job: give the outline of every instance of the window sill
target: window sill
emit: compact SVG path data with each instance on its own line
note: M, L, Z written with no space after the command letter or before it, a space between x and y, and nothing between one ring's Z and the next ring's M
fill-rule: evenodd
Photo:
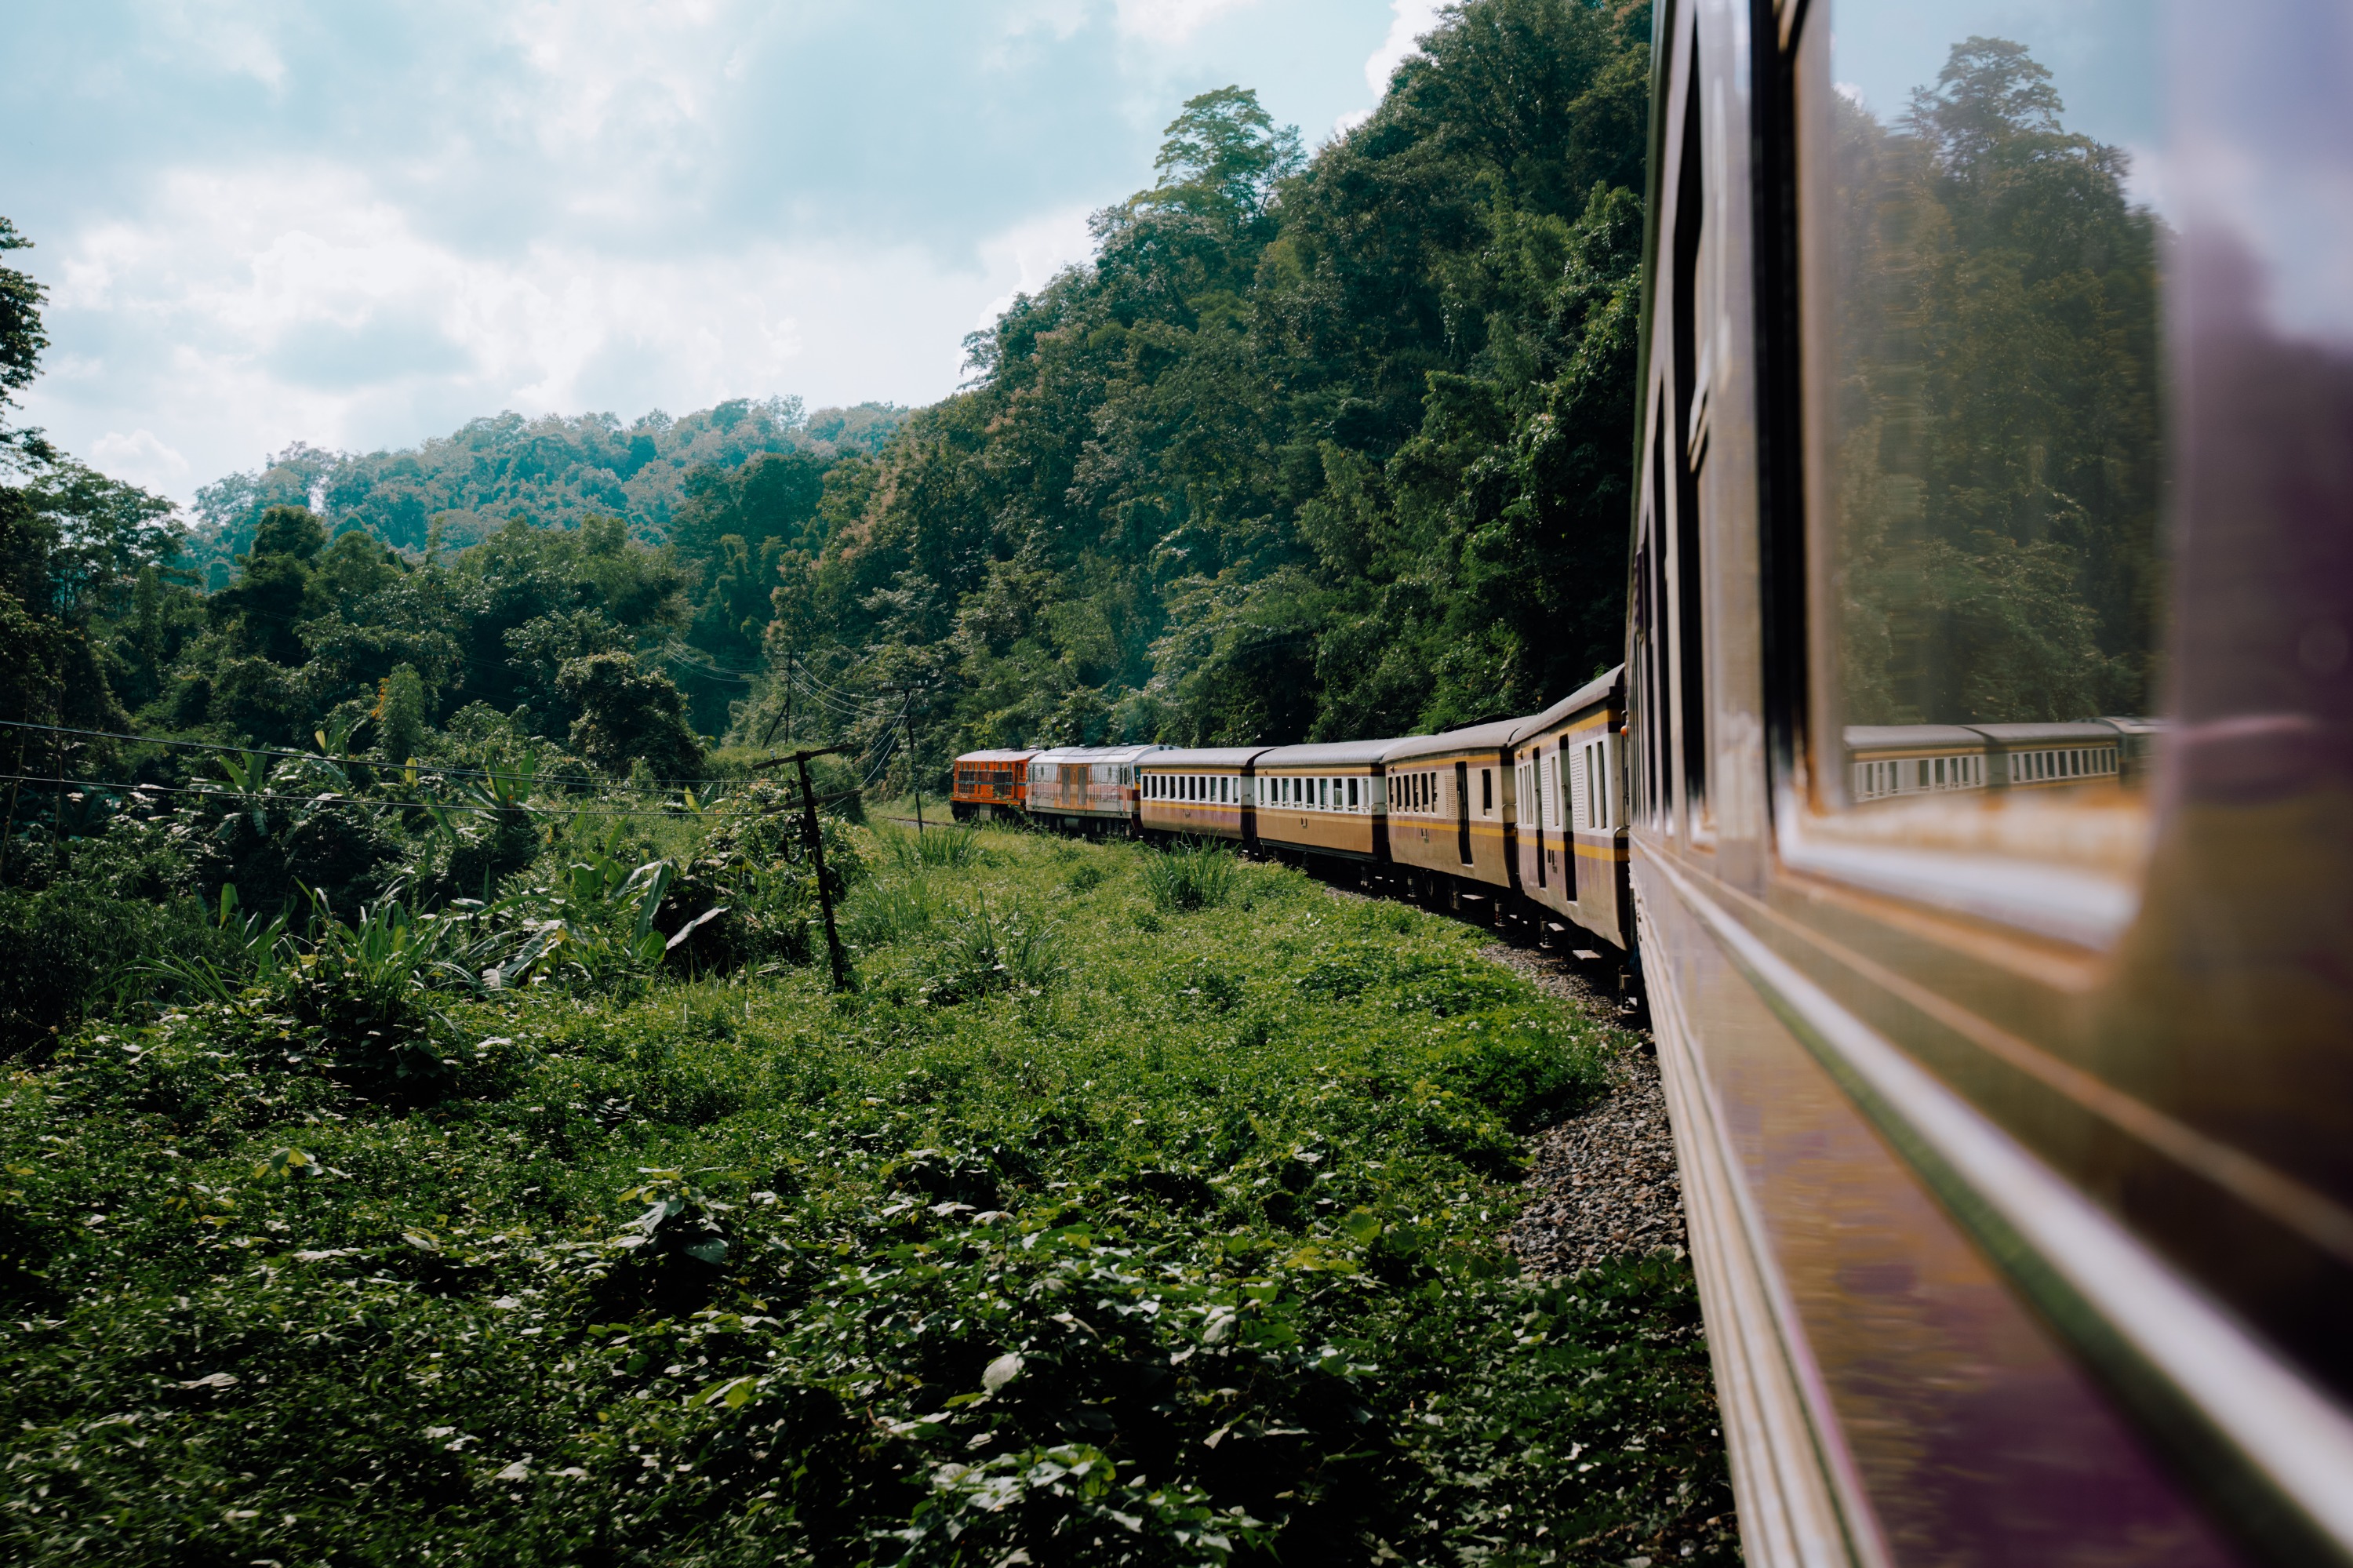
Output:
M2146 803L2111 789L2090 798L2057 800L2041 794L1985 794L1879 802L1833 814L1809 812L1784 796L1778 856L1788 868L2094 950L2112 948L2137 915L2151 830Z

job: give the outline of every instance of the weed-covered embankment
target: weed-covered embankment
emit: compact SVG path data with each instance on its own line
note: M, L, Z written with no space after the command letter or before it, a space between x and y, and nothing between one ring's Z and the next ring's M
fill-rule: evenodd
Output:
M843 913L862 990L830 997L818 968L744 962L726 980L652 978L605 991L543 952L514 986L380 987L385 955L314 959L174 1008L153 1026L93 1025L0 1092L0 1415L11 1436L0 1490L0 1554L16 1563L822 1563L1610 1562L1728 1554L1728 1502L1687 1267L1667 1259L1616 1264L1549 1287L1515 1278L1495 1242L1514 1202L1521 1136L1595 1094L1609 1044L1475 950L1472 934L1393 905L1335 903L1294 873L1005 833L908 835L843 829L868 868Z

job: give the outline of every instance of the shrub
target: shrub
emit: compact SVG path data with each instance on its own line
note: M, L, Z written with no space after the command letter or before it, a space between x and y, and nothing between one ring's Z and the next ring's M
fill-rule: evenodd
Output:
M155 901L106 896L72 879L35 894L0 888L0 1059L37 1053L71 1030L139 966L174 953L185 957L223 956L193 900Z
M948 1006L999 991L1040 995L1050 989L1061 974L1060 934L1050 925L1018 907L1000 914L984 900L975 906L954 909L936 948L936 963L924 986L925 1000Z
M929 928L937 908L925 885L918 880L873 885L860 889L847 903L841 915L844 938L864 949L898 942Z
M919 874L927 868L966 870L984 863L977 831L967 827L940 827L918 833L900 825L885 823L877 827L876 836L895 865L905 874Z
M1183 844L1152 856L1146 863L1143 874L1145 886L1155 907L1165 912L1183 912L1219 906L1227 902L1235 885L1235 862L1228 852L1208 844Z

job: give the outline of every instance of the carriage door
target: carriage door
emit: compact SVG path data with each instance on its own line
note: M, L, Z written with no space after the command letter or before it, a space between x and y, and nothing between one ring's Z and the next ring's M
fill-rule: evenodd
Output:
M1457 760L1454 765L1458 822L1458 853L1461 863L1468 866L1473 861L1470 816L1470 793L1468 786L1468 760Z

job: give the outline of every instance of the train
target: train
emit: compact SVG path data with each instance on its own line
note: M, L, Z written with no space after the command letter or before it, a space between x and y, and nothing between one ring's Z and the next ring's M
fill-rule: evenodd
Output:
M1223 842L1368 890L1401 893L1545 946L1589 940L1634 960L1637 931L1628 831L1627 724L1621 665L1538 714L1429 735L1290 747L1015 748L968 752L954 759L949 801L954 820L1018 821L1097 836ZM1843 740L1857 802L1951 791L2034 790L2134 777L2160 726L2157 721L2105 717L2082 722L1846 726Z
M2253 0L2232 9L1942 0L1655 0L1623 664L1540 713L1443 734L1307 745L976 754L957 763L957 814L1012 814L1088 832L1224 840L1615 950L1639 976L1666 1095L1745 1556L1751 1564L2353 1563L2353 11L2317 0Z
M1320 744L1224 747L1110 747L986 750L954 760L949 807L956 821L1017 821L1097 836L1231 843L1247 853L1299 864L1368 890L1402 892L1544 945L1588 938L1628 954L1633 944L1626 852L1620 671L1610 671L1541 714L1430 735Z

